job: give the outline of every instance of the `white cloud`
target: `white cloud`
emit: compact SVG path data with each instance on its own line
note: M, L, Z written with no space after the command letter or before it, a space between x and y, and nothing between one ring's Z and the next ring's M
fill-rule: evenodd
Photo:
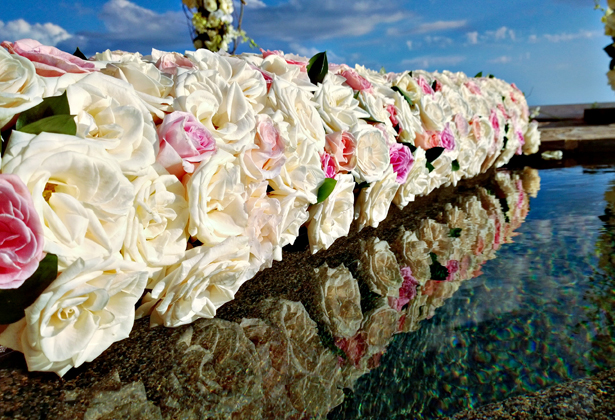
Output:
M437 47L441 48L445 48L452 45L454 41L450 38L441 36L426 36L424 39L426 44Z
M407 42L406 40L406 44L409 50L412 50L413 48L413 42L412 40L408 40Z
M575 33L546 34L542 35L547 41L556 43L561 42L566 42L579 39L590 39L595 37L601 35L601 31L592 31L580 30L579 32Z
M426 69L443 66L453 66L458 64L466 60L466 56L454 55L449 56L425 56L402 60L401 64L405 66L413 66L416 68Z
M501 56L488 61L489 63L498 64L504 64L512 62L512 57L503 55L505 56Z
M0 39L4 40L13 41L26 38L34 39L45 45L55 46L59 43L72 37L64 28L52 23L47 23L41 24L39 23L31 24L22 19L6 22L0 21Z
M313 41L337 38L361 36L372 33L379 25L396 23L409 18L411 14L403 9L401 0L383 2L376 0L364 0L352 3L342 2L338 0L313 0L307 1L289 0L278 4L252 10L244 16L244 27L249 36L259 41L264 38L274 39L278 41L295 42Z
M247 0L245 8L248 9L255 9L262 8L266 7L265 3L261 0ZM234 6L238 9L239 9L240 5L235 4L237 5ZM235 2L238 3L240 2Z
M476 31L466 33L466 37L468 44L475 45L480 43L502 41L509 39L509 40L514 41L516 40L516 35L515 31L505 26L502 26L496 30L490 31L486 31L482 34Z
M536 43L538 41L538 37L534 34L533 34L528 37L528 42L532 43Z
M410 31L416 33L423 33L444 31L449 30L461 28L467 25L467 20L457 20L453 21L439 21L424 23Z
M472 32L466 33L466 36L469 44L478 44L478 37L479 35L477 31Z
M312 48L305 47L297 43L292 43L289 45L291 49L289 52L308 57L311 57L320 52L317 48L311 47ZM327 53L329 59L329 52L328 54Z

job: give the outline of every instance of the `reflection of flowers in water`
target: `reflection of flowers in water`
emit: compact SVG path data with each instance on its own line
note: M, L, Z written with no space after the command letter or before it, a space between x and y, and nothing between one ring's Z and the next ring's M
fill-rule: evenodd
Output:
M320 284L321 298L320 304L323 311L327 316L324 321L329 327L333 335L337 337L351 337L356 333L360 326L363 319L360 302L361 298L358 283L347 268L343 264L336 268L330 268L325 264L315 271Z
M382 241L375 237L373 237L366 241L361 241L361 253L359 269L362 273L370 289L381 296L389 296L398 297L398 291L403 281L397 260L386 241Z
M430 264L431 262L427 245L424 241L418 239L417 235L410 231L406 231L402 226L398 239L393 243L393 247L397 253L401 258L402 263L410 268L415 279L422 285L430 278Z

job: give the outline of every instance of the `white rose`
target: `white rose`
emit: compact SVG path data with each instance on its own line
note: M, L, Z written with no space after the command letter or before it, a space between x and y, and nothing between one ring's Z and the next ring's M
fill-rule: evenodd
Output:
M283 57L273 54L265 58L260 64L261 69L271 75L284 80L293 84L302 90L310 92L315 90L316 88L309 79L306 72L301 70L299 66L287 63Z
M407 231L402 227L399 235L397 239L393 244L393 248L400 257L401 266L407 266L411 268L412 276L418 281L420 285L424 285L431 277L430 266L432 262L429 253L430 251L426 243L418 238L416 234L411 231Z
M461 114L467 121L471 118L474 113L467 101L462 97L457 88L453 88L445 85L442 89L442 93L444 97L449 104L453 114Z
M354 217L354 197L353 190L355 185L353 176L350 174L337 174L335 178L337 182L329 197L321 203L310 206L310 218L307 229L310 246L312 253L316 253L319 249L328 249L336 239L348 235L349 230Z
M241 172L236 160L232 155L220 149L208 162L202 163L192 175L186 175L184 179L186 185L190 217L188 232L196 237L206 246L212 246L221 242L228 237L242 235L247 225L248 215L245 209L245 187L241 181Z
M334 268L330 268L326 263L315 270L320 286L320 305L321 309L326 316L324 320L329 327L333 336L337 338L348 338L354 336L360 327L363 319L361 308L361 297L357 280L353 277L349 270L342 264Z
M313 99L320 116L325 124L327 133L347 131L352 127L358 124L358 118L368 118L369 114L359 108L359 101L354 98L354 93L353 89L347 86L338 85L334 84L331 78L326 78L324 82L319 84Z
M245 61L236 57L224 56L205 49L200 49L194 52L187 51L185 55L201 70L215 70L221 78L225 80L229 85L236 81L245 97L252 107L255 113L261 112L265 105L267 92L267 85L261 73L254 69Z
M450 120L452 116L452 112L446 100L441 92L437 92L433 95L424 95L418 104L421 112L421 118L425 129L433 131L442 131L444 128L444 124Z
M396 117L399 122L401 130L399 134L399 141L413 143L417 133L421 133L424 131L420 117L420 112L418 107L411 107L405 98L396 91L393 97L395 102Z
M14 131L3 159L3 173L14 173L22 179L32 194L35 207L43 225L45 240L44 251L58 255L61 270L80 257L86 259L99 256L106 257L120 251L126 234L127 217L135 197L134 187L122 174L119 164L105 150L99 142L61 134L45 133L35 135Z
M356 156L357 164L352 172L358 182L366 182L371 183L381 179L390 164L389 148L384 134L377 128L367 125L358 125L352 132L356 140Z
M281 224L283 216L282 212L281 203L279 199L267 195L267 181L260 181L262 182L250 184L247 188L247 193L246 210L248 214L247 228L244 236L248 237L250 243L251 263L254 274L261 269L271 267L272 261L275 260L281 261L282 257L282 250L280 246L281 234Z
M530 123L528 128L524 136L525 138L525 143L523 146L523 153L527 155L537 153L539 149L540 143L540 133L538 129L538 124L535 120Z
M435 189L448 183L450 174L452 170L452 159L450 154L444 151L438 158L431 162L434 169L429 173L429 185L426 194L428 194Z
M143 58L142 54L138 53L132 53L121 50L117 50L111 51L109 48L101 53L97 53L93 56L94 62L104 61L102 62L120 61L124 57L128 57Z
M34 66L31 61L26 58L15 54L11 54L0 46L0 73L2 77L0 80L0 130L12 120L15 115L33 107L41 103L44 90L44 86L43 79L37 75Z
M32 305L25 309L25 317L16 323L10 325L0 336L0 344L24 353L29 371L52 371L62 376L70 369L92 361L113 343L128 337L133 326L135 313L134 306L143 293L146 283L147 275L146 271L138 271L141 265L122 261L118 258L101 259L95 258L87 260L78 259L61 273L45 290Z
M358 223L359 230L367 226L377 227L386 217L393 199L400 185L396 182L396 174L392 169L390 164L381 180L374 182L368 188L363 188L356 202L354 216Z
M135 186L136 195L133 206L128 215L127 231L122 250L125 259L140 262L145 262L150 267L160 267L176 263L184 254L187 241L188 206L185 196L185 189L182 183L174 176L167 173L163 168L158 167L158 172L151 166L147 174L137 178L131 183Z
M293 244L299 233L300 228L309 218L308 208L310 204L300 192L296 191L283 195L279 195L274 191L271 196L280 200L282 212L281 212L282 220L280 224L281 235L279 247L283 247L288 244Z
M408 175L406 182L400 186L393 201L400 209L402 209L411 202L415 200L415 197L424 195L429 186L429 172L426 166L426 159L425 150L421 148L417 148L413 154L414 158L414 161Z
M392 85L398 87L404 91L410 98L414 104L418 104L420 101L423 94L421 87L418 84L415 79L411 76L409 72L405 71L397 76L393 79Z
M145 173L148 167L154 163L158 148L158 139L152 117L144 102L139 97L130 83L96 72L88 75L77 82L68 86L66 90L71 113L76 115L77 131L77 136L96 140L119 162L124 174L132 176Z
M322 120L314 104L307 93L288 81L279 78L275 78L272 83L268 96L268 107L274 111L280 111L284 116L285 121L290 124L290 130L296 127L300 135L304 138L315 144L319 150L323 150L325 143L325 132Z
M173 98L169 95L173 86L173 80L168 76L161 72L154 64L146 62L135 56L126 55L121 57L118 62L108 63L106 68L102 69L102 73L106 74L129 83L133 86L139 96L144 102L151 114L153 118L160 122L164 117L165 113L169 113L173 111Z
M139 316L151 313L150 323L152 326L161 325L168 327L175 327L191 323L200 318L213 318L218 308L233 299L236 292L246 279L246 274L250 266L249 260L250 250L247 237L230 238L212 247L200 246L186 252L183 260L167 268L166 275L154 285L152 291L144 296L142 305L137 312Z
M176 77L174 109L192 113L213 135L219 148L233 154L239 154L253 139L256 120L254 111L236 82L229 84L220 76L216 70L202 70L198 71L186 72Z

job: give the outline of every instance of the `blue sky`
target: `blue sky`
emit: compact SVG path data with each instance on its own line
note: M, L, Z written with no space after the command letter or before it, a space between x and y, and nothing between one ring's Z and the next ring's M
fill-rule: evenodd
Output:
M414 69L463 71L471 75L483 71L517 84L526 94L531 105L615 101L615 94L607 84L608 56L601 50L611 40L604 35L599 12L593 9L594 0L416 0L412 1L396 0L248 0L243 26L263 49L277 49L309 56L318 51L327 50L331 62L360 63L377 70L384 66L388 72ZM4 8L0 21L0 39L11 40L30 37L70 52L78 45L87 55L109 48L148 53L152 47L181 52L192 47L180 0L101 0L75 1L21 0L18 7ZM250 51L245 44L237 52Z

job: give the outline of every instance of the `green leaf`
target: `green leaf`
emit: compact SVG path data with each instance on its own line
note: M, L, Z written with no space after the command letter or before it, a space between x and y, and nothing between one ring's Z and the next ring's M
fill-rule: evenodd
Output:
M460 169L460 165L457 159L453 160L451 164L453 173L454 172L457 171Z
M448 269L439 262L435 253L429 253L432 260L430 267L431 280L446 280L449 274Z
M386 71L384 66L383 65L379 71L379 73L383 75L386 74Z
M58 271L58 259L56 255L48 253L43 260L41 260L37 269L30 278L28 278L18 289L6 289L0 290L0 324L10 324L18 321L25 316L24 310L35 302L45 289L56 279Z
M354 95L353 94L354 99L359 100L360 94L361 91L356 91Z
M366 188L368 188L370 185L371 184L365 181L359 184L356 184L355 188L359 190Z
M316 85L318 83L322 83L324 79L328 72L328 63L326 51L318 53L311 58L308 64L307 68L307 72L311 82Z
M408 147L411 151L414 154L417 148L412 143L406 142L402 142L402 144Z
M393 86L392 89L393 90L401 94L411 107L414 105L414 104L412 100L409 96L407 92L396 86Z
M383 124L382 122L377 120L370 116L371 117L366 117L360 118L367 122L372 123L379 123Z
M434 167L430 162L426 162L426 168L427 168L429 172L431 172L435 169Z
M436 91L437 83L434 79L434 83L433 81L431 86L434 91Z
M74 51L73 55L84 60L87 60L87 58L82 52L79 48L80 47L77 47L75 53Z
M22 127L19 131L32 134L39 134L42 132L56 133L61 134L76 135L77 128L73 115L56 115L47 117Z
M483 77L483 75L482 71L479 72L473 77L478 78Z
M461 234L462 230L462 228L451 228L449 232L449 237L455 238L459 238Z
M429 163L433 162L434 161L443 153L444 149L443 147L434 147L427 150L426 151L426 158Z
M508 137L506 136L504 136L503 141L502 150L506 149L507 144L508 140Z
M15 129L22 132L21 128L44 118L56 115L70 115L70 108L66 93L65 91L62 95L58 96L44 98L43 102L32 108L21 113L16 123Z
M496 77L492 74L488 74L487 78L488 76L488 78L492 78L492 79Z
M327 199L334 189L338 181L332 178L326 178L324 182L320 187L317 194L317 204L321 203Z

